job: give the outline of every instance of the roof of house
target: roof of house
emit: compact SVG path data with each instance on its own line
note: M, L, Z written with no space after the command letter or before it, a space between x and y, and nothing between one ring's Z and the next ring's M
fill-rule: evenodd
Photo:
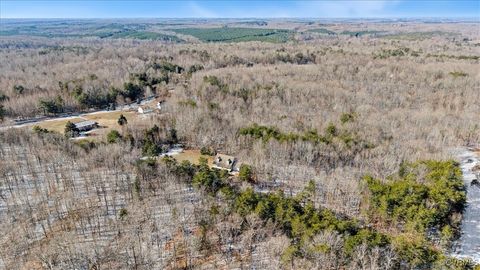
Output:
M75 126L78 128L85 127L94 126L92 125L97 125L98 123L94 121L88 120L89 121L84 121L77 123L75 123Z
M236 158L232 156L222 154L218 154L215 156L214 163L215 165L219 167L227 168L231 169L233 165L236 161Z
M151 108L144 106L145 107L140 106L137 111L140 113L147 113L155 111Z

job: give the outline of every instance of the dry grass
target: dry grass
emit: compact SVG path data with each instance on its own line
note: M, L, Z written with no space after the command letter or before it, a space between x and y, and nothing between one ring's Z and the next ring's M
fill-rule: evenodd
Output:
M110 128L118 126L118 122L117 124L118 119L122 114L126 117L127 121L132 121L133 119L138 117L138 113L130 111L126 112L120 111L114 111L112 112L105 112L86 115L82 115L82 118L98 122L100 126L104 126Z
M98 122L100 128L96 129L89 133L89 137L95 140L101 141L105 138L107 133L114 129L121 129L117 122L120 115L122 114L126 117L128 122L131 122L140 117L136 112L127 111L129 112L123 112L115 111L113 112L105 112L92 114L83 116L86 120L90 120Z
M208 161L208 165L211 166L213 165L213 160L214 158L212 156L202 155L199 150L185 150L181 153L176 155L171 156L173 157L179 162L186 160L194 164L199 164L199 159L202 158L206 158Z
M59 133L64 134L65 124L69 121L73 123L77 123L83 121L84 121L84 119L80 117L77 117L69 119L54 120L50 120L42 122L34 125L36 125L51 131Z
M64 135L65 124L69 121L73 123L77 123L83 121L90 120L98 122L100 127L89 132L88 135L87 140L101 141L105 138L107 133L114 129L121 129L117 122L120 115L122 114L126 117L128 122L131 122L140 120L139 116L136 112L130 111L113 111L111 112L105 112L89 114L81 115L79 117L69 118L71 119L51 120L42 122L35 124L50 131L56 132Z

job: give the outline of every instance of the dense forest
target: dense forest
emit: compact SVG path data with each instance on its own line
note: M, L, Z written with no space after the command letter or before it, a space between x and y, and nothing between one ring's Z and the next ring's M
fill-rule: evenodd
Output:
M451 151L456 147L477 145L480 141L480 93L479 88L480 34L476 23L367 22L229 21L104 22L100 21L44 22L35 31L27 24L6 23L0 34L0 238L0 268L11 269L338 269L478 269L474 261L451 256L452 245L459 236L467 195L458 161ZM105 132L79 138L75 117L90 112ZM217 153L232 155L242 164L236 174L210 165ZM143 102L154 97L162 109L146 115L125 108ZM187 151L200 151L200 158L182 160L165 154L180 144ZM68 117L56 126L55 118Z

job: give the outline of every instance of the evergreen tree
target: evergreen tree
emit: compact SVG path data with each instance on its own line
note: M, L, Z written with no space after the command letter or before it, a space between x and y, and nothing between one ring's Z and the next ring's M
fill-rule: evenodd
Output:
M246 164L243 164L240 166L239 175L240 180L245 181L252 181L253 179L253 175L251 166L250 166Z
M116 130L111 130L107 135L107 142L110 143L115 143L119 141L122 137L120 133Z
M68 121L65 126L65 132L64 130L65 137L70 138L78 136L80 133L79 129L76 126L76 125L69 121Z
M123 114L121 114L118 120L119 121L117 121L120 126L126 125L128 122L126 118Z
M4 117L6 113L5 109L4 109L3 105L0 104L0 121L3 121Z

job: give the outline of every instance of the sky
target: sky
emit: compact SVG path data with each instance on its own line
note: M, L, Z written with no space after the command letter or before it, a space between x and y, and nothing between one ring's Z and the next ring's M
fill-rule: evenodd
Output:
M305 1L281 0L259 1L245 0L241 1L203 0L191 1L187 0L153 1L130 1L126 0L120 1L66 0L46 1L0 0L0 19L4 18L390 18L399 17L406 18L410 17L475 18L480 20L480 0L463 1L449 0L383 0L365 1L359 0L345 1L339 0Z

